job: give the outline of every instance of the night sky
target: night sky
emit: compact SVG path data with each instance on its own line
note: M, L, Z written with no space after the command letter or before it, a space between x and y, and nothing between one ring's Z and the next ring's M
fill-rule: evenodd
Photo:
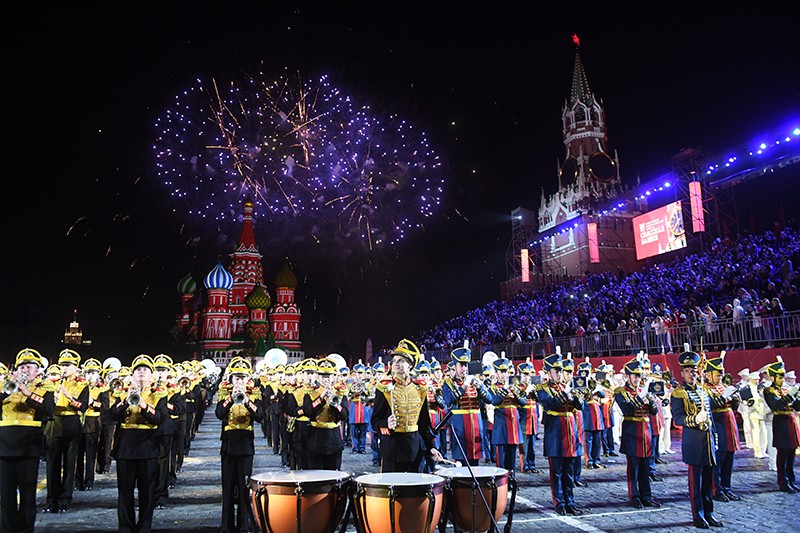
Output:
M649 180L670 170L670 157L685 147L704 146L717 152L747 142L800 116L800 74L795 12L788 7L746 5L663 7L641 2L625 8L572 1L570 9L532 7L522 14L519 3L467 4L435 1L422 3L288 2L171 2L89 6L66 3L11 7L2 20L5 127L2 292L0 315L0 360L7 362L25 345L54 356L75 308L86 337L93 340L92 354L128 359L136 353L170 353L170 329L180 305L175 284L192 269L203 275L233 250L239 227L186 220L156 176L153 149L156 117L198 77L213 78L260 70L277 74L289 69L313 78L327 73L339 86L376 109L398 114L422 130L444 163L446 186L440 212L400 245L367 253L359 249L343 260L342 250L284 235L262 223L257 229L268 287L288 256L300 280L297 297L302 312L301 337L307 353L362 354L367 337L381 348L498 297L506 272L505 254L511 238L510 212L518 206L537 210L541 187L551 193L557 188L557 162L563 155L561 109L569 95L575 52L571 34L581 37L580 52L592 91L606 106L610 150L618 152L624 181Z

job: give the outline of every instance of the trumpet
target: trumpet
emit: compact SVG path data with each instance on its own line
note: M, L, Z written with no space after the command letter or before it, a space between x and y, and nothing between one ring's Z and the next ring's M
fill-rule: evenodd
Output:
M6 379L3 385L3 392L8 395L11 395L19 391L19 387L20 381L19 379L15 380L8 378L10 379Z
M326 402L332 407L337 408L341 406L342 400L342 396L339 395L332 391L326 395Z
M141 395L140 389L137 387L131 387L129 391L128 390L128 395L126 399L127 403L132 407L136 407L140 405L142 400Z
M191 379L186 376L182 376L178 381L178 386L184 391L188 390L191 384Z
M15 377L17 379L12 379L10 375L3 383L3 391L10 396L15 393L19 391L19 385L28 385L28 377L24 375Z
M239 405L243 405L248 402L248 398L244 390L240 389L234 389L232 395L234 404Z
M351 386L350 393L354 395L361 395L365 394L366 390L366 386L364 385L363 381L357 381Z

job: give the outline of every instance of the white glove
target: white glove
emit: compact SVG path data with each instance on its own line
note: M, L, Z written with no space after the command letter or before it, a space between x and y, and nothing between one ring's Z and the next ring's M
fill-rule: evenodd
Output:
M733 394L739 390L734 386L728 386L724 389L723 393L723 397L728 400L730 400Z

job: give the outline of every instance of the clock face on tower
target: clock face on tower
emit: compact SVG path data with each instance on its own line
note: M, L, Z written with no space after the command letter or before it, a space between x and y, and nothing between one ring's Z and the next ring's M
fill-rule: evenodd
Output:
M572 157L568 157L561 166L560 172L561 186L569 186L574 182L578 175L578 163L576 159Z
M607 182L613 180L615 176L615 166L613 160L606 154L602 152L595 152L589 159L589 165L590 173L598 180L602 182Z

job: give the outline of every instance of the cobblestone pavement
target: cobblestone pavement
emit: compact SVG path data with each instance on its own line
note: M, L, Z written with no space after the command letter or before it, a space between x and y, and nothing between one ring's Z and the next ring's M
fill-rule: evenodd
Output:
M665 456L668 464L658 466L658 473L665 481L652 483L654 496L664 506L657 509L636 510L628 507L624 456L604 458L607 469L593 470L584 469L583 476L589 487L576 489L576 502L586 513L578 517L556 515L552 509L546 461L537 456L540 474L517 474L519 485L511 530L516 533L539 531L555 532L642 531L693 531L688 494L687 470L680 459L680 442L676 433L673 438L673 448L677 453ZM219 448L219 422L210 410L206 415L175 487L170 492L170 503L164 510L155 510L154 531L206 533L219 530L221 502ZM724 531L796 531L800 496L782 493L777 490L776 473L768 470L766 459L754 459L751 449L737 452L733 481L733 490L744 497L744 501L727 503L715 502L715 515L725 523ZM111 474L97 476L93 491L75 491L72 507L67 514L37 513L36 532L105 532L117 530L116 502L117 498L115 470L112 466ZM265 440L259 436L253 474L286 470L280 468L280 458L267 449ZM379 472L372 464L370 455L355 455L345 447L342 470L357 476ZM40 469L40 487L37 497L40 510L45 502L45 468L42 462ZM508 510L499 523L502 531L509 515ZM352 521L345 530L349 533L356 532ZM541 442L536 452L541 453ZM453 532L449 524L446 531Z

